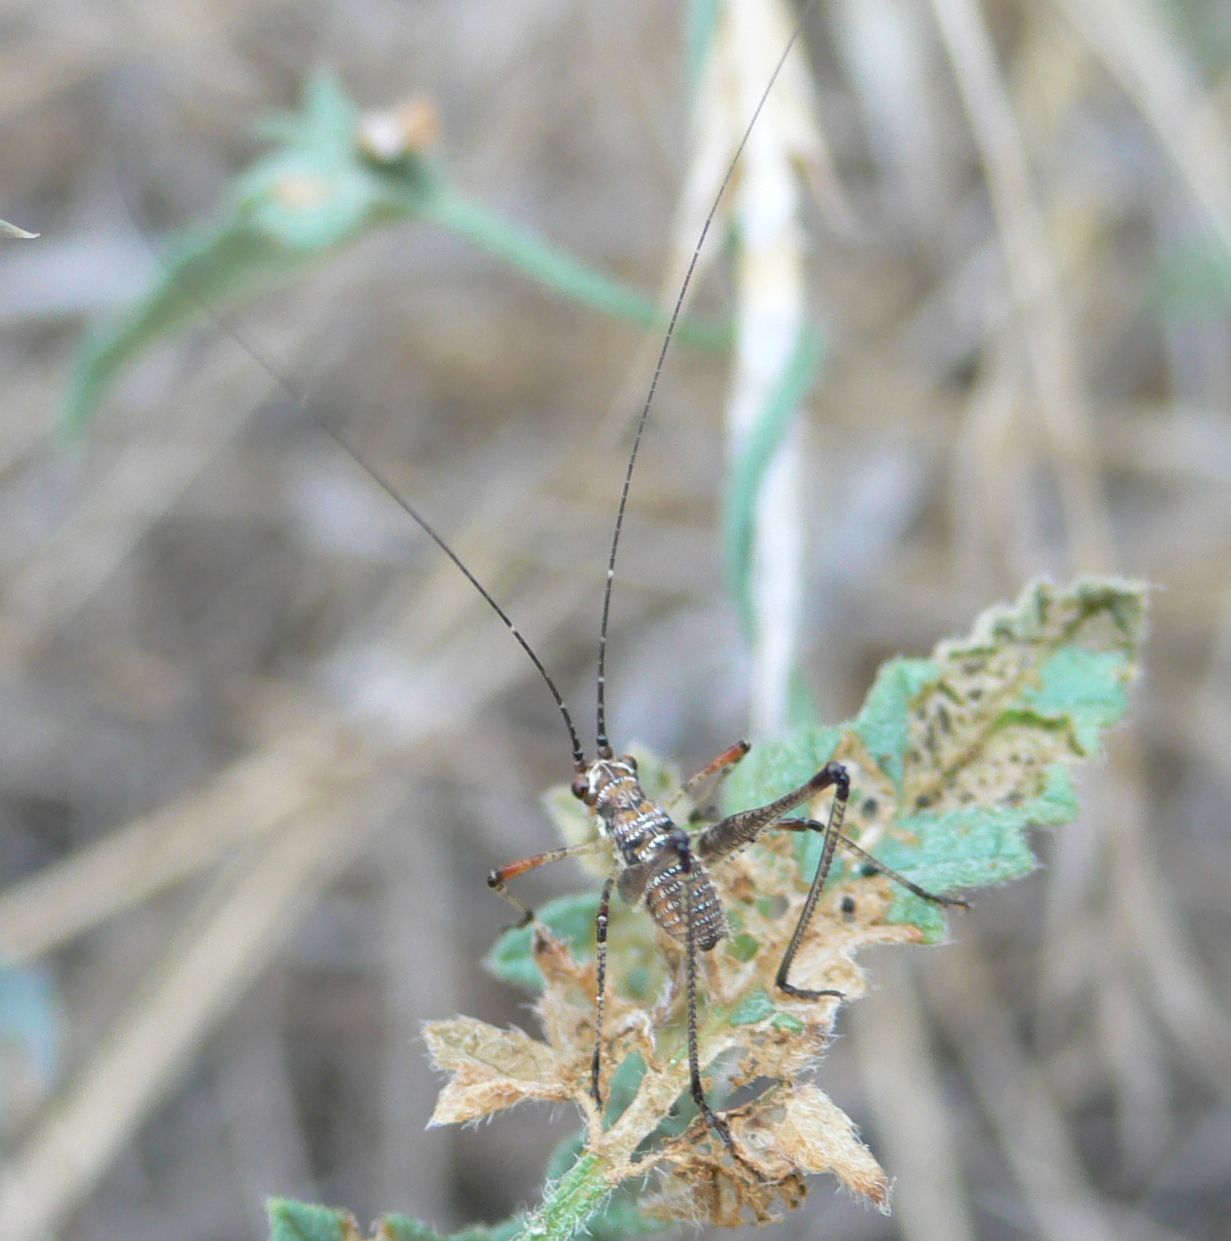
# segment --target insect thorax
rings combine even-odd
[[[588,771],[590,804],[598,819],[600,830],[615,844],[624,865],[631,866],[650,860],[677,827],[664,809],[646,796],[640,785],[635,766],[627,758],[595,761]]]
[[[637,878],[631,886],[621,882],[621,893],[631,899],[642,898],[656,924],[674,939],[686,939],[690,898],[697,948],[708,952],[728,931],[717,891],[703,863],[691,853],[688,838],[662,807],[645,795],[631,759],[596,760],[587,771],[589,800],[603,834],[613,842],[628,879]],[[688,890],[687,873],[691,872],[691,897]]]

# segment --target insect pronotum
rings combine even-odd
[[[768,830],[818,833],[824,838],[819,864],[791,938],[776,972],[776,987],[791,996],[807,1000],[842,996],[838,991],[801,988],[790,981],[791,966],[807,932],[839,844],[859,857],[866,867],[884,874],[922,898],[943,905],[965,906],[964,900],[930,893],[876,860],[841,832],[851,786],[848,772],[840,762],[829,762],[802,784],[772,802],[709,822],[694,836],[675,823],[665,808],[645,794],[634,758],[616,753],[609,741],[606,714],[606,654],[611,600],[623,521],[640,447],[670,344],[709,229],[762,109],[815,1],[810,0],[785,46],[749,120],[705,220],[680,287],[636,427],[623,478],[608,557],[598,642],[595,757],[588,759],[563,696],[537,653],[494,597],[450,545],[374,463],[332,425],[296,395],[301,410],[375,481],[447,556],[512,634],[550,691],[568,734],[574,773],[571,792],[591,811],[599,831],[597,840],[550,850],[505,865],[489,873],[488,884],[520,910],[522,926],[534,920],[533,910],[507,888],[510,881],[544,865],[600,847],[609,847],[613,866],[602,887],[596,919],[596,989],[591,1091],[596,1106],[602,1108],[603,1026],[606,985],[607,937],[613,891],[629,904],[642,903],[659,929],[683,946],[690,1092],[701,1115],[740,1162],[761,1173],[741,1155],[725,1117],[711,1106],[701,1075],[697,1028],[698,954],[711,952],[728,933],[726,916],[709,870],[740,851]],[[690,795],[725,778],[751,747],[742,739],[726,749],[683,785],[681,792]],[[827,789],[833,792],[826,822],[790,814]],[[243,342],[279,383],[294,395],[291,385]],[[221,328],[236,335],[224,321]]]

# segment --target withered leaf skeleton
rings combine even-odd
[[[606,720],[606,655],[611,601],[622,528],[639,451],[670,344],[710,228],[767,98],[816,1],[808,1],[753,111],[708,212],[673,305],[627,459],[608,555],[598,642],[596,691],[597,707],[594,758],[588,758],[563,696],[541,659],[501,605],[457,553],[377,465],[297,395],[295,399],[304,413],[370,476],[455,565],[516,640],[550,691],[568,733],[573,767],[572,794],[590,811],[598,831],[595,840],[546,851],[499,867],[488,875],[488,885],[519,909],[523,925],[534,921],[534,911],[507,887],[512,880],[549,863],[592,850],[608,849],[613,863],[602,887],[596,919],[596,983],[590,1091],[596,1105],[602,1107],[608,928],[613,893],[629,904],[643,904],[658,929],[683,947],[690,1094],[701,1116],[739,1162],[761,1177],[762,1172],[741,1153],[726,1118],[710,1104],[701,1074],[698,1041],[698,962],[729,934],[728,919],[709,871],[772,830],[819,834],[823,840],[819,862],[791,937],[776,971],[776,987],[799,1000],[842,999],[839,990],[811,990],[790,982],[791,966],[807,933],[839,845],[918,896],[936,904],[965,907],[961,899],[928,892],[868,854],[842,832],[851,784],[844,765],[831,761],[798,786],[766,804],[723,817],[702,817],[694,834],[673,821],[667,807],[648,796],[640,781],[635,759],[611,747]],[[688,796],[722,781],[751,749],[743,739],[727,748],[681,787]],[[833,795],[825,822],[792,812],[830,789]],[[284,377],[258,357],[277,382],[294,394]]]

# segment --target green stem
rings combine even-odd
[[[666,328],[669,318],[651,301],[570,256],[457,191],[443,185],[421,202],[420,216],[460,236],[494,256],[514,266],[572,301],[648,328]],[[725,349],[733,339],[729,324],[681,319],[675,332],[681,341],[712,349]]]
[[[562,1177],[547,1187],[542,1205],[528,1219],[516,1241],[567,1241],[581,1233],[598,1212],[614,1188],[608,1177],[608,1164],[595,1153],[587,1153],[582,1155]]]
[[[755,637],[757,622],[755,602],[752,592],[756,511],[757,500],[765,474],[800,405],[819,373],[824,353],[822,337],[814,325],[805,323],[795,348],[761,416],[737,460],[730,466],[724,512],[727,571],[746,632]]]

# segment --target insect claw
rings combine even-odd
[[[721,1115],[706,1107],[703,1114],[706,1124],[716,1132],[736,1162],[748,1171],[759,1181],[765,1183],[773,1183],[779,1179],[768,1175],[765,1170],[746,1155],[740,1148],[736,1141],[729,1122]]]
[[[777,984],[780,990],[795,998],[814,1000],[825,998],[835,998],[842,1002],[846,1000],[845,993],[835,989],[825,989],[815,990],[796,987],[792,984],[780,980]]]
[[[500,934],[521,930],[530,925],[536,922],[535,915],[533,910],[528,910],[516,921],[506,925],[501,929]]]
[[[707,1108],[704,1114],[705,1121],[718,1135],[731,1152],[738,1157],[738,1153],[729,1123],[717,1113]]]

